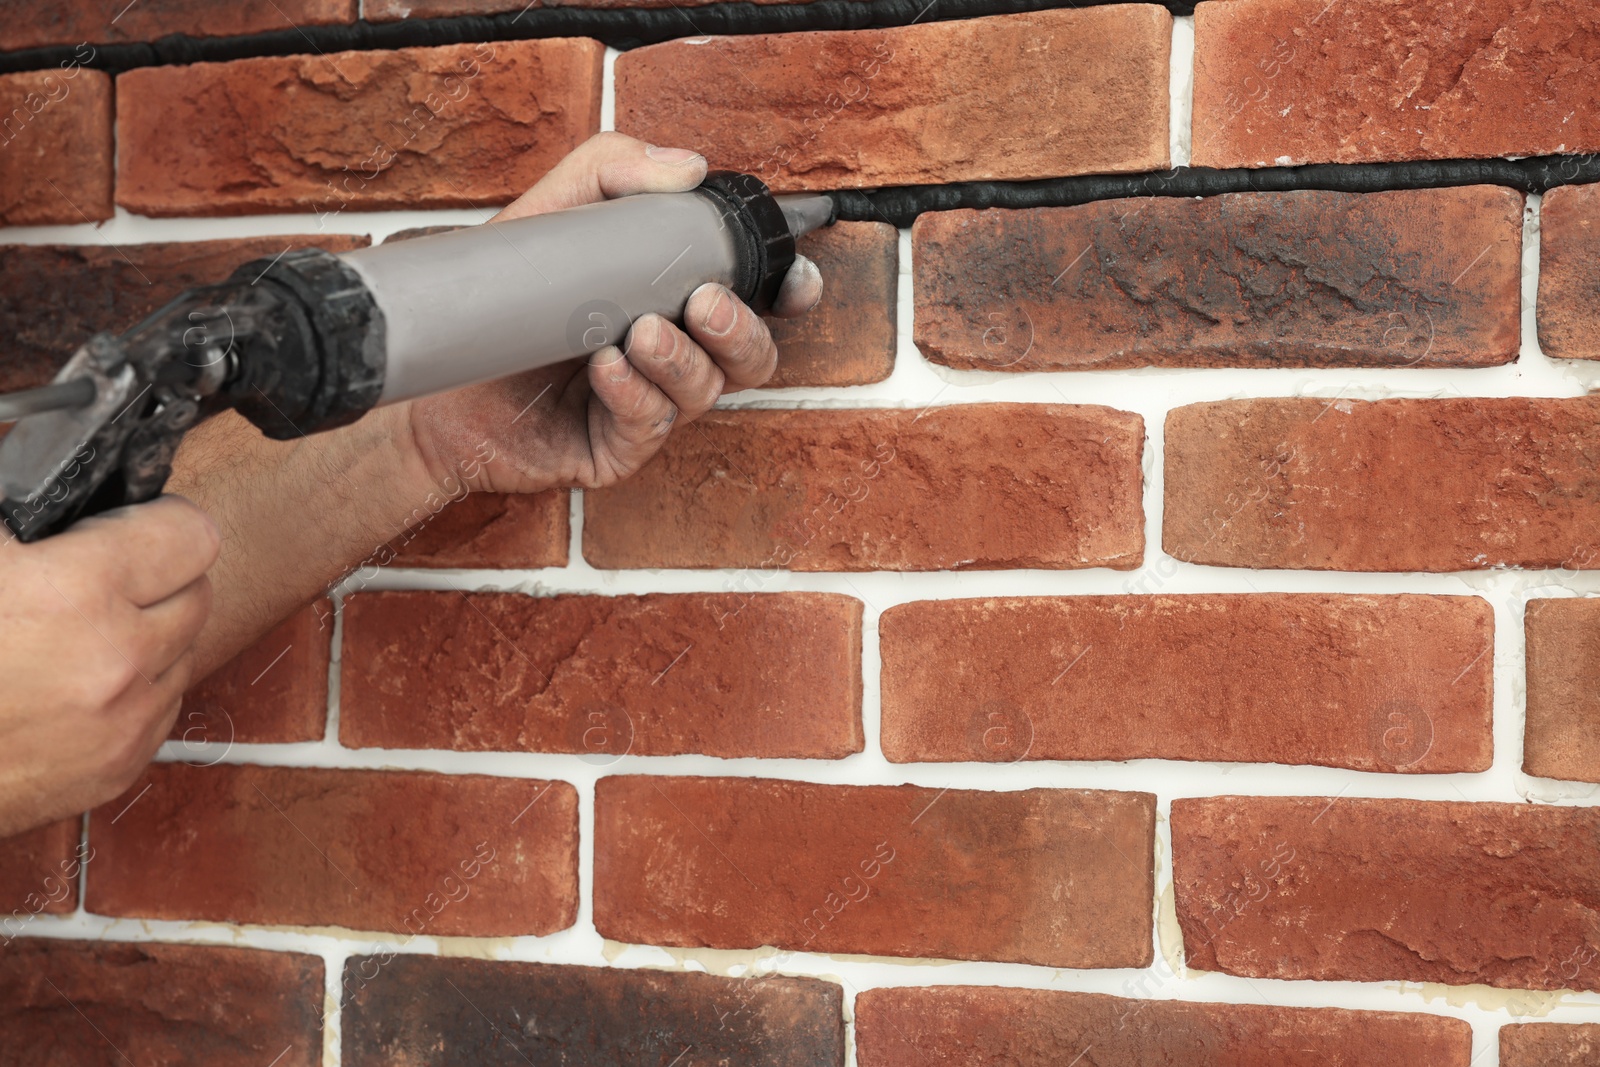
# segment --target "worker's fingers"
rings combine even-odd
[[[726,376],[711,356],[679,328],[657,315],[645,315],[632,325],[624,350],[627,360],[671,401],[685,420],[693,420],[711,408],[724,391]]]
[[[762,385],[776,369],[777,351],[766,324],[728,289],[716,283],[706,283],[692,293],[684,314],[685,328],[690,336],[715,362],[725,376],[724,393]]]
[[[207,571],[219,555],[221,536],[214,522],[199,508],[182,497],[164,496],[148,503],[111,510],[76,523],[64,533],[41,544],[43,549],[69,566],[93,566],[123,596],[140,608],[161,601],[190,584]]]
[[[688,149],[657,147],[613,131],[594,135],[570,153],[529,190],[494,217],[493,222],[514,219],[643,192],[677,192],[695,188],[704,178],[708,167],[704,157]]]
[[[177,593],[138,612],[135,632],[130,635],[130,656],[142,674],[153,677],[168,670],[192,645],[208,618],[212,602],[212,588],[208,577],[202,576]]]
[[[786,275],[770,313],[779,318],[792,318],[801,315],[815,307],[823,295],[823,278],[815,263],[803,256],[796,256],[795,261]]]
[[[600,404],[599,414],[590,424],[591,450],[597,464],[596,483],[605,484],[633,473],[658,450],[678,416],[677,408],[659,388],[643,376],[614,345],[595,352],[588,365],[588,378],[593,396]]]
[[[181,706],[182,697],[194,676],[194,655],[186,651],[166,671],[148,680],[137,678],[106,707],[107,736],[94,742],[103,746],[103,758],[113,797],[133,783],[170,733]]]

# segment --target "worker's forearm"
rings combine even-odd
[[[408,405],[398,405],[374,411],[350,426],[292,441],[272,441],[232,412],[212,419],[188,435],[179,451],[167,491],[193,499],[215,519],[224,535],[220,559],[210,572],[214,591],[213,612],[197,643],[197,678],[215,669],[291,613],[310,602],[338,578],[376,555],[381,562],[383,547],[428,510],[435,486],[411,444]]]

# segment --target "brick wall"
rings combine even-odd
[[[1360,194],[1308,191],[924,214],[908,229],[851,221],[806,239],[831,288],[811,317],[779,327],[785,358],[773,388],[730,398],[629,483],[594,495],[473,496],[437,517],[389,569],[360,571],[192,692],[160,761],[117,802],[0,845],[0,1061],[262,1065],[450,1063],[910,1065],[1528,1067],[1595,1062],[1600,1042],[1600,402],[1588,396],[1600,357],[1600,196],[1584,185],[1538,195],[1470,186]],[[182,287],[293,246],[356,247],[416,228],[478,223],[591,132],[610,128],[697,148],[791,190],[1141,172],[1170,167],[1508,157],[1600,151],[1600,20],[1580,1],[1206,0],[1192,18],[1133,3],[837,32],[680,39],[619,54],[587,39],[488,41],[351,53],[286,43],[282,55],[106,73],[85,66],[99,49],[180,32],[203,39],[452,15],[516,16],[513,0],[195,2],[65,3],[47,15],[1,0],[0,50],[60,45],[76,59],[0,80],[0,324],[8,342],[0,386],[34,385],[93,330],[124,327]]]

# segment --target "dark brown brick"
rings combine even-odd
[[[913,602],[890,608],[880,617],[883,751],[891,761],[1123,760],[1149,758],[1314,764],[1363,770],[1438,773],[1488,770],[1492,757],[1492,608],[1476,597],[1260,594],[1243,595],[1027,597]]]
[[[356,596],[346,603],[341,685],[341,741],[352,747],[567,752],[609,762],[625,754],[837,759],[861,750],[861,602],[847,596],[819,593],[532,597],[519,593],[381,592]]]
[[[1575,1024],[1533,1023],[1505,1025],[1499,1032],[1500,1067],[1589,1067],[1600,1059],[1600,1024]]]
[[[1014,988],[940,986],[924,988],[882,988],[865,990],[856,998],[857,1063],[862,1067],[921,1067],[928,1064],[1004,1063],[1008,1067],[1066,1067],[1078,1055],[1081,1067],[1150,1067],[1157,1064],[1210,1067],[1470,1067],[1473,1031],[1465,1021],[1411,1012],[1374,1012],[1121,998],[1094,994]]]
[[[32,916],[43,914],[69,914],[77,907],[80,859],[89,853],[80,847],[81,819],[75,816],[26,831],[0,841],[0,946],[25,933]]]
[[[394,543],[394,567],[496,569],[504,568],[529,569],[566,566],[570,542],[569,495],[564,489],[531,494],[470,493],[428,518],[420,527]]]
[[[1600,854],[1593,846],[1600,829],[1600,809],[1507,804],[1324,797],[1225,796],[1174,800],[1171,815],[1176,910],[1189,967],[1255,978],[1425,982],[1535,990],[1600,989],[1600,954],[1592,947],[1600,938]]]
[[[1198,6],[1195,18],[1193,163],[1208,168],[1289,164],[1524,156],[1600,150],[1600,116],[1590,104],[1600,92],[1600,24],[1587,0],[1445,0],[1424,6],[1385,0],[1344,0],[1331,10],[1328,0],[1231,0]]]
[[[1540,215],[1539,281],[1536,308],[1539,345],[1548,357],[1568,359],[1600,359],[1600,186],[1587,185],[1556,188],[1544,194]]]
[[[95,851],[86,907],[97,914],[258,924],[336,926],[401,934],[506,936],[550,933],[573,924],[577,902],[577,797],[566,783],[471,775],[221,765],[205,768],[170,763],[153,765],[125,795],[94,812],[89,840]]]
[[[1593,681],[1600,673],[1600,599],[1534,599],[1527,604],[1525,618],[1526,654],[1526,713],[1523,769],[1527,773],[1549,778],[1600,782],[1600,696]]]
[[[1508,567],[1589,569],[1600,565],[1600,485],[1593,473],[1600,464],[1600,396],[1567,399],[1511,398],[1396,399],[1371,402],[1339,398],[1280,398],[1202,403],[1172,410],[1166,420],[1164,548],[1179,560],[1223,566],[1368,571],[1456,571]]]
[[[735,1064],[751,1067],[843,1067],[845,1053],[841,987],[816,979],[769,976],[742,980],[702,974],[440,958],[410,955],[352,957],[345,966],[342,1062],[348,1067],[376,1067],[415,1062],[443,1065],[495,1065],[560,1064],[564,1067],[614,1067],[619,1064]]]
[[[1138,416],[1100,406],[975,404],[915,409],[713,411],[695,422],[695,432],[674,434],[651,464],[619,485],[585,498],[584,555],[596,567],[733,567],[828,571],[1137,567],[1144,551],[1141,505],[1143,424]],[[740,588],[761,588],[758,573]]]
[[[326,721],[333,616],[331,603],[324,599],[299,611],[186,693],[170,737],[197,751],[193,761],[206,762],[216,750],[234,743],[281,743],[321,740]]]
[[[0,0],[0,50],[6,51],[52,45],[72,45],[155,40],[173,33],[199,37],[220,37],[283,31],[304,27],[355,22],[358,5],[356,0],[231,0],[227,3],[200,0],[69,0],[43,5],[23,0]],[[76,53],[86,62],[97,50],[82,46]]]
[[[767,945],[803,951],[1016,962],[1058,967],[1143,967],[1151,961],[1154,799],[1151,794],[1045,789],[1006,792],[900,787],[822,785],[764,779],[612,776],[597,783],[595,826],[595,926],[608,939],[657,945],[750,948]]]
[[[1226,195],[1196,199],[1140,198],[1060,208],[933,212],[915,222],[915,341],[928,359],[954,367],[1019,371],[1167,366],[1479,366],[1515,361],[1520,341],[1522,195],[1506,188],[1480,186],[1364,194],[1316,191]]]
[[[323,960],[311,955],[217,946],[22,939],[0,951],[0,1065],[157,1064],[170,1067],[314,1067],[322,1062]]]
[[[699,147],[714,165],[753,173],[779,190],[848,188],[1153,170],[1167,165],[1171,15],[1152,4],[1115,4],[1078,11],[1057,10],[868,30],[767,34],[672,41],[624,52],[616,62],[616,129],[657,143]]]
[[[264,211],[313,211],[324,217],[345,210],[479,206],[512,200],[598,128],[603,47],[596,40],[552,39],[247,59],[230,62],[134,69],[117,79],[118,203],[136,213],[159,216],[248,214]]]
[[[898,263],[898,233],[893,227],[881,222],[840,222],[799,239],[797,250],[817,263],[825,283],[821,303],[796,320],[768,320],[781,354],[776,371],[766,387],[847,386],[881,382],[892,373],[895,358]]]
[[[124,332],[188,287],[223,281],[238,267],[251,260],[274,257],[291,248],[318,247],[338,253],[369,244],[367,237],[323,234],[173,243],[7,246],[0,258],[0,334],[8,338],[7,358],[0,362],[0,390],[27,388],[47,382],[83,342],[99,331]]]
[[[104,72],[74,67],[0,75],[0,225],[78,224],[109,219],[113,213],[112,79]],[[0,19],[0,25],[14,20]]]

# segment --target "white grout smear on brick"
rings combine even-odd
[[[1169,149],[1173,168],[1190,164],[1192,137],[1194,35],[1194,16],[1174,17],[1169,75],[1170,113]]]

